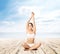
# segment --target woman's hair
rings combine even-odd
[[[33,27],[33,23],[29,22],[31,23],[27,23],[29,24],[27,25],[31,24],[32,28]]]

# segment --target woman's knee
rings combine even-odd
[[[41,46],[41,43],[36,43],[36,46],[39,47]]]
[[[23,41],[22,46],[26,45],[26,42],[24,42]]]

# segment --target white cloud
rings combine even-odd
[[[36,27],[37,25],[37,30],[38,32],[42,32],[53,33],[60,33],[60,21],[54,21],[56,22],[52,22],[48,23],[49,22],[45,23],[37,24]],[[39,21],[39,23],[40,23],[40,22]]]
[[[29,17],[29,14],[33,11],[35,14],[35,18],[42,17],[45,19],[43,20],[47,19],[45,20],[51,19],[49,20],[53,19],[55,19],[53,18],[60,15],[60,10],[49,11],[51,12],[41,14],[41,13],[43,10],[42,9],[46,8],[42,6],[41,7],[39,6],[20,6],[22,7],[18,8],[18,11],[20,15],[28,15]]]
[[[18,9],[19,14],[23,15],[24,14],[30,16],[28,15],[32,12],[31,11],[35,12],[35,20],[36,18],[35,22],[36,20],[37,31],[44,32],[54,32],[52,33],[56,32],[60,32],[60,24],[59,26],[60,22],[55,20],[57,19],[54,17],[59,16],[60,16],[60,10],[57,10],[51,11],[45,14],[46,13],[42,14],[41,15],[41,11],[44,11],[41,9],[44,9],[44,7],[34,6],[23,6]],[[49,20],[51,21],[49,23],[48,19]],[[48,21],[48,22],[44,22],[44,21]]]
[[[41,6],[42,7],[38,6],[22,6],[19,8],[18,9],[19,14],[23,15],[27,15],[31,13],[33,11],[35,13],[35,17],[37,17],[42,16],[40,14],[42,13],[40,11],[45,7]]]
[[[24,23],[22,24],[22,22],[19,22],[19,23],[15,24],[12,25],[10,24],[11,22],[3,22],[9,24],[9,25],[6,26],[5,24],[4,26],[0,26],[0,32],[24,32],[25,31],[25,24]],[[13,22],[12,22],[13,23]],[[9,26],[10,25],[10,26]]]
[[[10,25],[14,25],[16,23],[13,21],[3,21],[1,22],[0,23],[1,24]]]
[[[50,19],[55,19],[56,16],[60,16],[60,10],[56,10],[52,11],[48,13],[43,15],[42,17],[46,18],[43,20],[47,19],[45,20]]]
[[[57,20],[56,17],[60,16],[60,10],[55,10],[53,11],[52,11],[46,14],[42,14],[41,17],[36,18],[36,22],[38,23],[38,22],[42,23],[40,22],[45,23],[47,23],[42,21],[49,21],[47,22],[52,21],[56,21]]]
[[[52,32],[50,33],[54,32],[52,33],[56,32],[58,32],[56,33],[60,32],[60,21],[58,17],[58,19],[54,17],[60,16],[60,10],[55,10],[53,11],[52,11],[47,14],[42,15],[42,18],[36,18],[37,30],[41,32]],[[49,20],[50,20],[50,21],[49,22]]]
[[[46,8],[53,8],[58,6],[59,4],[60,6],[60,0],[47,0],[45,3]]]

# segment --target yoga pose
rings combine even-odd
[[[34,16],[35,15],[34,12],[32,12],[31,17],[28,21],[26,25],[26,27],[27,39],[25,41],[22,45],[25,49],[28,49],[33,50],[38,48],[41,44],[39,43],[35,43],[34,39],[35,41],[36,29],[36,28]],[[29,21],[33,20],[32,21],[32,22]]]

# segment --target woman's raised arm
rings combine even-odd
[[[26,25],[26,30],[28,30],[28,25],[31,19],[32,19],[32,14],[30,18],[27,22]]]
[[[33,30],[36,35],[36,28],[35,21],[34,14],[35,16],[34,12],[32,12],[33,16],[32,15],[33,26]]]

